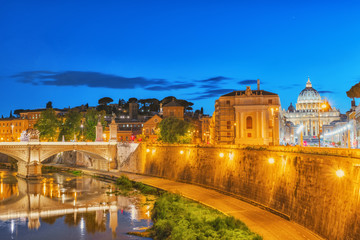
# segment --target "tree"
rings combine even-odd
[[[12,111],[10,111],[10,113],[9,118],[13,118]]]
[[[52,106],[52,102],[50,100],[46,105],[46,109],[53,108]]]
[[[126,103],[127,102],[123,99],[119,99],[118,106],[118,107],[123,108],[124,108],[124,107]]]
[[[106,125],[106,121],[104,120],[105,112],[103,111],[98,111],[94,109],[88,109],[85,116],[84,131],[84,137],[86,140],[95,141],[96,137],[96,126],[98,122],[99,118],[103,127],[107,126]]]
[[[129,98],[128,103],[134,103],[138,102],[138,99],[136,98]]]
[[[103,105],[107,105],[109,103],[113,102],[113,99],[109,97],[104,97],[98,100],[98,104]]]
[[[166,118],[160,122],[159,126],[160,132],[160,136],[159,140],[162,140],[163,142],[174,143],[190,143],[192,140],[192,133],[194,128],[192,124],[186,121],[177,118],[169,117],[171,118]]]
[[[74,136],[75,136],[79,139],[80,138],[81,130],[81,123],[82,117],[80,113],[76,111],[72,110],[70,110],[65,116],[65,121],[62,126],[61,129],[60,133],[58,137],[58,141],[60,141],[62,140],[62,136],[64,136],[65,140],[68,141],[69,141],[75,138]]]
[[[53,141],[57,139],[58,135],[58,131],[60,124],[60,122],[57,117],[56,114],[55,110],[51,108],[49,108],[42,112],[41,116],[37,122],[34,126],[40,133],[40,139],[42,140],[49,141]]]
[[[354,100],[356,98],[360,98],[360,83],[355,84],[354,86],[352,86],[350,90],[346,92],[348,97],[353,99]]]
[[[177,99],[173,96],[167,96],[169,97],[165,97],[165,98],[161,100],[161,102],[163,105],[163,106],[167,104],[167,103],[171,103],[170,102]]]

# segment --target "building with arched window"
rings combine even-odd
[[[214,114],[215,130],[211,137],[216,143],[254,145],[279,145],[279,120],[280,100],[277,94],[262,90],[260,90],[260,82],[258,79],[258,86],[257,90],[253,90],[248,86],[245,91],[236,91],[223,95],[216,101]]]

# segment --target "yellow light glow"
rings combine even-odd
[[[268,160],[269,164],[274,164],[275,160],[273,158],[269,158]]]
[[[336,175],[340,178],[344,177],[345,175],[344,171],[340,169],[336,171]]]
[[[184,154],[184,151],[182,150],[181,149],[180,154]]]
[[[220,158],[223,158],[224,157],[224,153],[221,152],[219,155]]]
[[[322,107],[324,109],[328,106],[326,104],[322,104],[321,108]]]
[[[153,155],[156,151],[154,148],[152,151]]]
[[[233,160],[234,156],[234,153],[230,152],[229,155],[229,160]]]
[[[146,149],[146,152],[150,152],[150,149]]]

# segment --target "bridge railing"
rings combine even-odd
[[[115,145],[118,143],[116,142],[0,142],[0,146],[12,146],[16,145],[20,146],[33,145],[54,146],[54,145],[58,146],[61,145],[66,146],[64,145],[74,146],[72,145],[91,146],[100,146]]]

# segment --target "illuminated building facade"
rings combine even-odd
[[[331,106],[328,101],[327,101],[321,97],[318,91],[313,88],[310,79],[307,80],[306,86],[300,93],[297,100],[296,109],[291,103],[287,110],[282,112],[286,120],[292,123],[295,129],[300,128],[298,127],[303,126],[302,129],[303,139],[308,142],[317,142],[319,133],[322,129],[322,125],[330,125],[334,121],[340,121],[340,111],[332,107]],[[293,135],[300,135],[295,132],[291,136],[287,136],[287,141],[295,141],[290,139],[299,139],[295,142],[298,142],[301,137]]]
[[[22,132],[28,129],[28,120],[26,119],[12,118],[8,118],[4,119],[0,119],[0,140],[1,142],[5,142],[20,141],[20,137]]]
[[[27,119],[28,121],[28,127],[30,128],[34,128],[34,126],[38,120],[41,116],[41,113],[47,109],[35,109],[33,110],[23,110],[19,111],[20,118],[23,119]],[[57,116],[61,116],[65,115],[66,111],[64,110],[58,109],[54,109]]]
[[[234,91],[220,97],[215,104],[215,111],[214,115],[215,121],[215,134],[214,139],[215,143],[254,145],[279,145],[279,119],[280,99],[277,94],[262,90],[260,90],[260,82],[258,79],[258,86],[257,90],[253,90],[248,86],[245,91]]]
[[[165,118],[169,117],[173,117],[178,118],[183,120],[184,118],[184,106],[181,105],[174,100],[167,104],[162,107],[163,113],[163,117]]]

